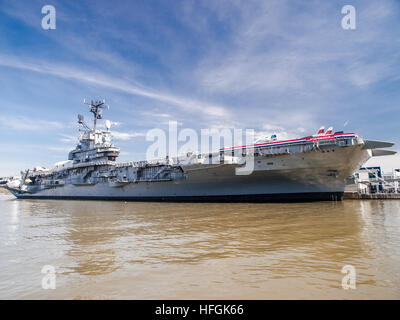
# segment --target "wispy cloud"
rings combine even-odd
[[[199,113],[206,116],[229,117],[229,111],[224,107],[216,104],[212,104],[160,92],[141,86],[136,85],[121,79],[104,75],[100,72],[83,71],[73,66],[62,65],[58,64],[53,64],[43,61],[27,62],[20,59],[4,55],[0,55],[0,66],[15,68],[32,71],[59,77],[66,79],[71,79],[93,84],[100,86],[109,88],[127,93],[144,97],[164,102],[175,106],[188,113]]]
[[[378,40],[383,47],[393,43],[392,37],[382,37],[378,29],[382,29],[381,21],[389,17],[395,8],[390,2],[374,3],[366,8],[360,7],[360,24],[375,26],[370,28],[360,28],[351,34],[339,28],[341,16],[334,13],[339,11],[333,4],[324,3],[317,6],[312,1],[303,6],[309,13],[296,13],[296,20],[290,16],[294,13],[287,1],[269,1],[267,2],[250,2],[240,14],[235,25],[235,35],[229,44],[223,44],[230,50],[222,50],[218,44],[199,64],[195,73],[204,89],[218,93],[237,95],[262,92],[266,95],[274,94],[321,95],[333,90],[340,90],[346,86],[353,89],[364,88],[383,79],[393,79],[397,74],[394,69],[400,55],[382,57],[376,54],[374,47],[368,45]],[[373,54],[376,59],[370,59]]]
[[[117,140],[122,140],[127,141],[125,140],[130,140],[136,137],[140,137],[145,136],[145,133],[137,132],[132,133],[126,132],[124,132],[112,131],[112,137]]]
[[[14,130],[35,131],[39,131],[51,129],[60,129],[64,127],[64,124],[56,121],[51,121],[39,119],[29,118],[25,117],[0,115],[0,124],[4,127],[9,128]]]
[[[77,142],[77,137],[74,135],[63,134],[59,134],[62,138],[60,140],[61,142],[68,143],[72,143]]]

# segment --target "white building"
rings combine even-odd
[[[391,191],[389,192],[393,192],[400,193],[400,169],[395,169],[391,172],[393,173],[384,173],[383,175],[383,179],[391,185]]]
[[[383,173],[381,167],[364,167],[356,171],[354,175],[353,182],[353,187],[350,183],[348,190],[349,192],[368,193],[400,193],[400,169],[396,169],[391,173]]]

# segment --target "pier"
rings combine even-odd
[[[357,193],[345,192],[344,195],[343,199],[346,200],[351,200],[349,199],[358,200],[372,200],[393,199],[400,199],[400,193]]]

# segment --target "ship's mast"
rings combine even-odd
[[[97,121],[98,119],[102,119],[102,109],[105,108],[109,109],[109,106],[105,104],[105,100],[99,101],[101,100],[95,100],[97,101],[91,100],[90,104],[89,102],[88,104],[84,99],[84,103],[90,106],[90,112],[92,112],[94,116],[94,125],[93,130],[94,134],[96,131]]]

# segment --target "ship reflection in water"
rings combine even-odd
[[[321,299],[400,298],[400,201],[356,201],[284,204],[197,204],[73,201],[14,200],[9,195],[0,195],[0,299],[28,298],[39,299],[107,299],[111,298],[148,299]],[[57,271],[56,290],[44,290],[41,286],[43,265],[54,265]],[[344,290],[341,283],[344,276],[340,271],[345,264],[356,267],[356,290]]]

